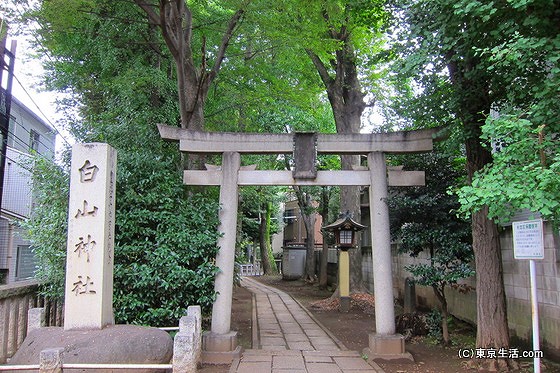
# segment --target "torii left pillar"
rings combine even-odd
[[[219,201],[220,205],[219,216],[220,220],[219,231],[222,235],[218,240],[219,250],[216,257],[216,266],[220,269],[215,279],[215,290],[218,296],[213,304],[211,330],[203,334],[203,344],[202,361],[206,363],[215,364],[231,363],[233,359],[241,355],[241,347],[237,345],[237,331],[231,331],[231,312],[235,255],[238,200],[238,172],[240,168],[240,154],[236,152],[224,152],[222,162],[222,176]]]

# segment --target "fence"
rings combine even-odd
[[[31,281],[18,282],[8,285],[0,286],[0,364],[6,362],[8,358],[12,357],[22,343],[27,334],[28,324],[28,313],[30,308],[43,307],[45,310],[45,320],[41,322],[45,326],[61,326],[63,316],[62,305],[52,301],[47,301],[37,294],[39,282],[35,280]]]
[[[238,268],[238,272],[240,276],[259,276],[263,274],[261,267],[261,263],[260,262],[256,262],[253,264],[241,264],[237,263]]]
[[[187,315],[182,317],[179,321],[179,327],[161,328],[159,329],[176,330],[179,332],[175,335],[173,347],[173,357],[171,362],[167,364],[141,364],[129,363],[125,364],[119,363],[82,363],[67,361],[65,363],[65,348],[53,348],[41,350],[38,364],[20,365],[6,365],[0,366],[0,372],[5,371],[39,371],[39,373],[45,373],[62,372],[66,369],[83,369],[87,371],[100,369],[107,370],[118,370],[135,371],[145,369],[153,370],[176,371],[187,373],[195,373],[197,370],[197,366],[201,359],[202,345],[202,318],[200,306],[189,306],[187,309]],[[74,360],[75,356],[71,353],[68,360]]]

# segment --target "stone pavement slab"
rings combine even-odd
[[[331,373],[383,373],[382,369],[373,362],[367,363],[358,352],[349,350],[327,329],[316,320],[314,316],[289,295],[277,289],[264,285],[249,277],[243,277],[241,284],[253,293],[257,310],[252,313],[257,316],[253,321],[253,328],[255,337],[253,341],[253,349],[244,351],[241,357],[233,361],[229,373]]]

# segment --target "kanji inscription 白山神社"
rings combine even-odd
[[[68,230],[65,306],[65,329],[99,329],[113,323],[112,298],[113,288],[113,276],[114,196],[116,164],[116,151],[106,144],[95,143],[73,145],[72,153]]]

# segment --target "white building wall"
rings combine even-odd
[[[29,155],[20,152],[12,148],[7,148],[7,157],[5,167],[4,184],[2,205],[2,209],[5,215],[22,218],[30,216],[32,200],[31,174],[25,166],[30,160]]]
[[[4,178],[2,202],[0,218],[0,271],[4,282],[11,282],[28,278],[30,269],[34,268],[34,258],[29,249],[29,242],[24,239],[21,230],[17,226],[17,221],[30,216],[33,201],[31,175],[27,168],[29,163],[31,153],[36,153],[49,159],[54,159],[55,145],[55,134],[52,128],[15,98],[13,98],[10,115],[7,156]]]

